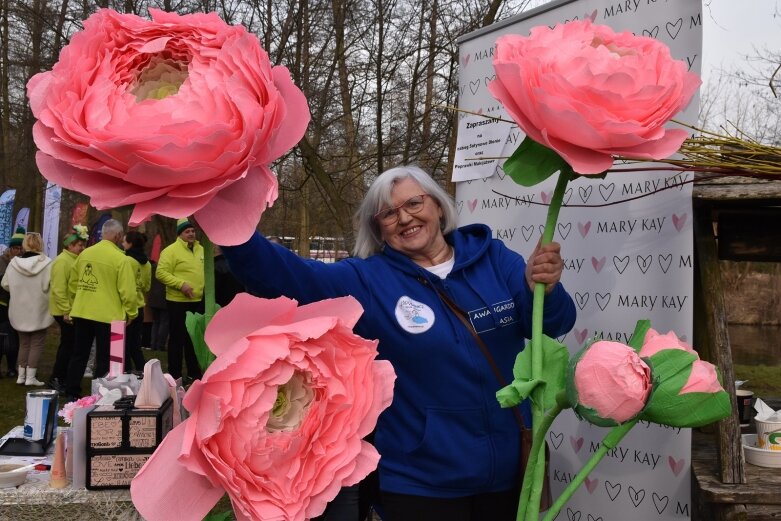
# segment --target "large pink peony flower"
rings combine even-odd
[[[530,36],[506,35],[497,40],[494,61],[496,79],[489,84],[490,91],[531,139],[556,151],[579,174],[598,174],[612,167],[613,155],[641,159],[663,159],[676,152],[688,134],[684,129],[667,130],[662,126],[686,106],[701,83],[698,76],[687,71],[686,63],[672,59],[667,47],[654,39],[625,32],[617,34],[609,27],[593,24],[589,19],[557,25],[554,29],[544,26],[532,28]]]
[[[617,342],[607,341],[598,341],[583,349],[580,354],[571,361],[567,392],[576,412],[592,423],[604,426],[621,424],[637,416],[644,408],[652,390],[651,369],[631,347]]]
[[[268,167],[302,138],[310,117],[305,97],[292,82],[287,68],[272,65],[256,38],[240,26],[229,26],[215,14],[180,15],[150,9],[152,21],[104,9],[91,16],[63,50],[52,70],[35,75],[28,83],[29,104],[36,119],[33,132],[38,151],[36,158],[40,171],[50,182],[87,194],[98,209],[135,205],[130,221],[133,226],[156,214],[177,218],[193,214],[209,237],[220,244],[238,244],[250,237],[266,207],[277,198],[277,180]]]
[[[376,361],[376,341],[363,340],[351,331],[363,310],[351,296],[297,307],[295,301],[284,298],[265,300],[241,294],[213,317],[204,338],[216,357],[200,381],[194,382],[183,402],[192,415],[170,433],[130,485],[134,504],[144,518],[151,521],[172,519],[201,520],[225,492],[229,493],[237,519],[302,520],[320,515],[342,486],[357,483],[376,467],[379,457],[376,449],[361,439],[371,432],[381,411],[390,405],[395,374],[389,361]]]
[[[691,372],[685,384],[678,394],[696,392],[715,393],[723,390],[718,378],[718,374],[714,365],[708,362],[699,359],[699,355],[690,345],[679,338],[675,332],[671,331],[663,335],[650,327],[645,336],[639,353],[642,358],[648,358],[665,349],[678,349],[694,355],[698,358],[693,361]]]

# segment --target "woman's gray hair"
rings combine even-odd
[[[416,165],[406,165],[387,170],[377,177],[370,187],[354,216],[354,220],[357,230],[356,241],[353,251],[353,255],[360,258],[366,258],[381,251],[383,244],[379,226],[374,217],[377,212],[392,205],[391,194],[395,185],[404,179],[411,178],[421,186],[422,190],[436,201],[442,209],[442,217],[439,225],[444,235],[456,229],[457,217],[455,205],[451,196],[424,171]]]

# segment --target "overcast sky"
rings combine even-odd
[[[731,70],[745,62],[744,56],[754,54],[754,48],[770,48],[781,54],[781,0],[703,0],[703,76],[707,78],[709,71],[716,67]]]

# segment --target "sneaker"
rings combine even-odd
[[[60,394],[65,394],[65,390],[64,386],[60,383],[58,379],[55,377],[56,378],[52,378],[47,382],[47,386],[54,390],[55,390]]]

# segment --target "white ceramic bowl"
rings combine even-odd
[[[743,434],[742,439],[745,458],[747,462],[758,466],[776,468],[781,468],[781,451],[762,449],[756,446],[757,438],[757,434]]]
[[[23,464],[0,464],[0,488],[16,487],[23,484],[26,480],[28,471],[16,472],[12,472],[12,470],[27,466]]]

